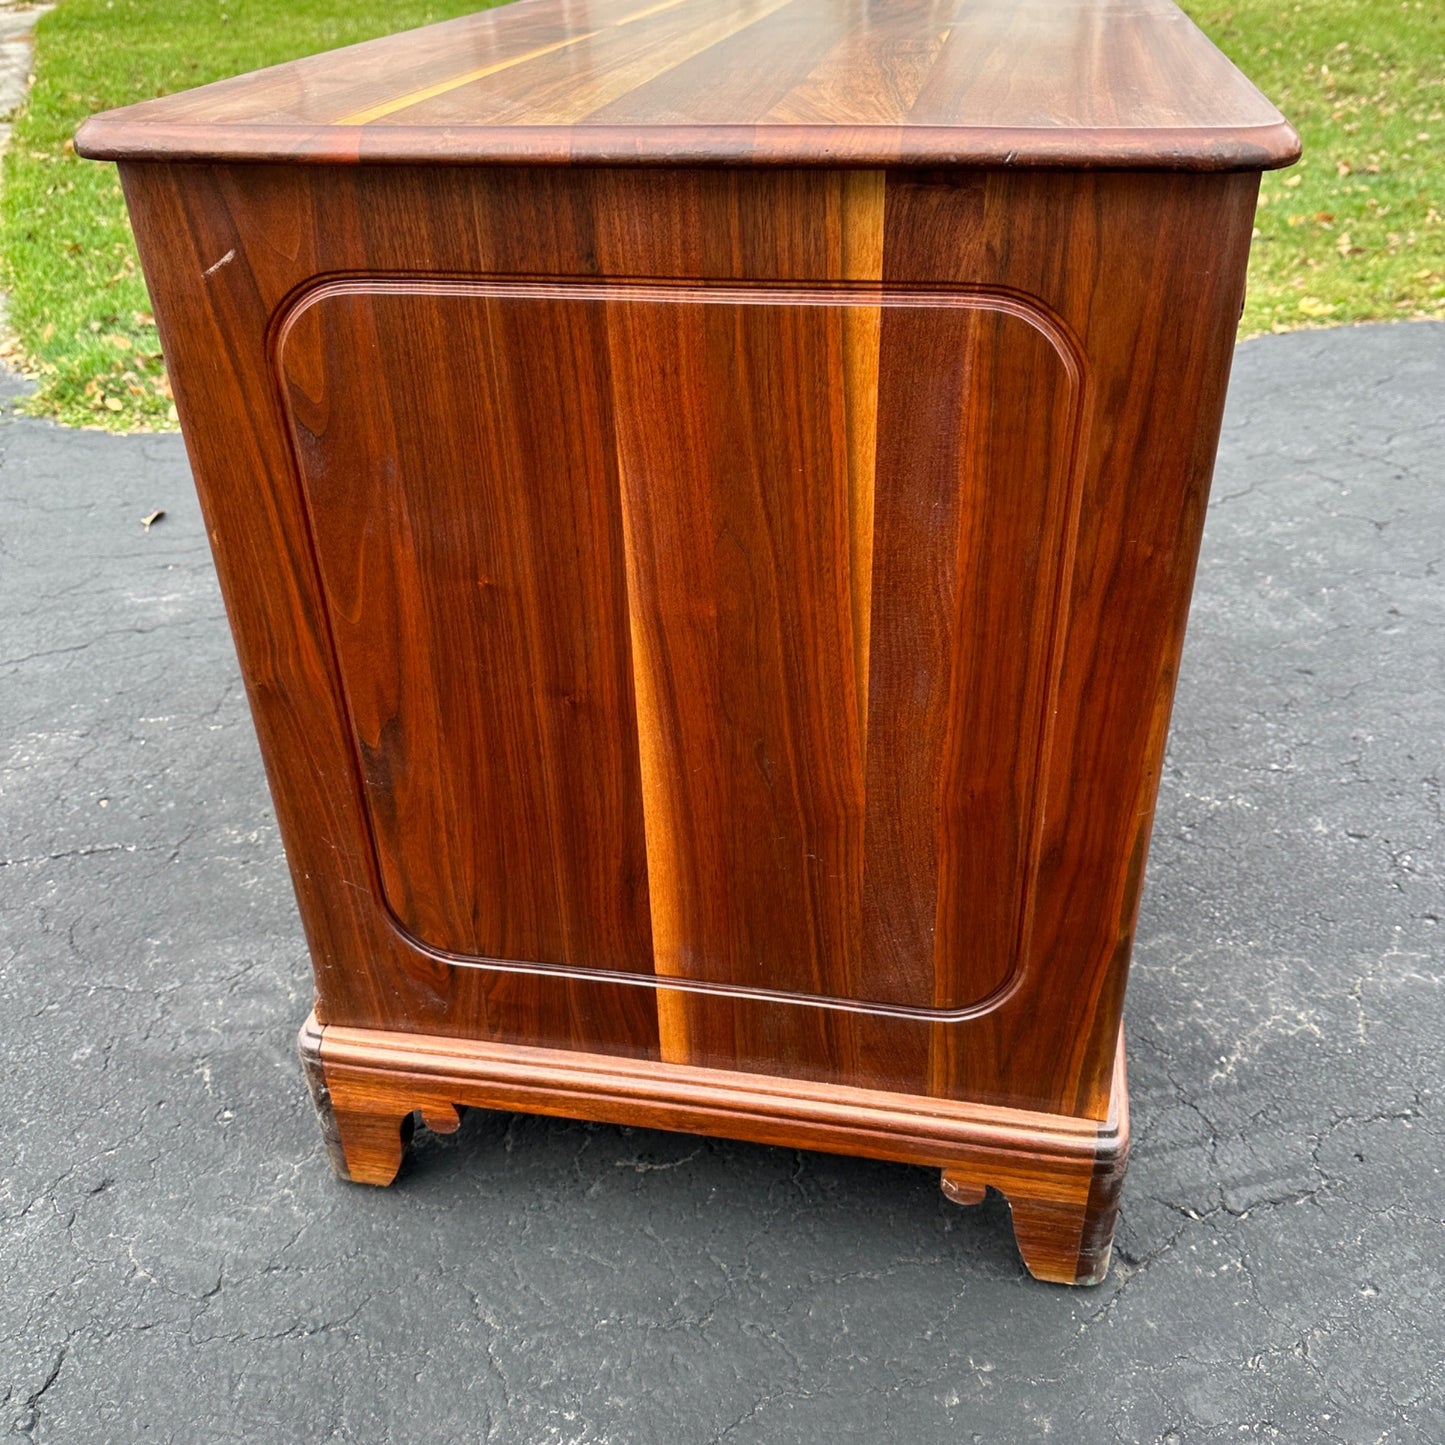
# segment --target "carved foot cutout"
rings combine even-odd
[[[1106,1245],[1101,1259],[1083,1260],[1079,1254],[1084,1210],[1078,1205],[1011,1197],[1010,1204],[1017,1247],[1031,1276],[1044,1281],[1067,1284],[1090,1284],[1099,1282],[1107,1268],[1110,1248]]]
[[[300,1051],[333,1167],[344,1179],[384,1186],[395,1180],[417,1114],[433,1132],[456,1132],[462,1107],[515,1109],[711,1132],[770,1143],[781,1124],[804,1147],[854,1149],[869,1128],[884,1136],[898,1130],[896,1098],[862,1092],[844,1129],[815,1086],[796,1085],[793,1095],[776,1086],[764,1092],[742,1077],[698,1067],[548,1052],[543,1063],[535,1051],[427,1036],[427,1067],[417,1068],[414,1036],[339,1027],[326,1033],[313,1017],[301,1031]],[[940,1166],[942,1191],[953,1203],[977,1206],[994,1186],[1009,1200],[1018,1249],[1031,1275],[1043,1281],[1095,1285],[1107,1272],[1128,1147],[1127,1092],[1121,1046],[1117,1059],[1109,1119],[1096,1124],[1070,1116],[1046,1119],[1014,1110],[933,1101],[937,1114],[918,1116],[924,1137],[902,1141],[878,1155]]]
[[[381,1114],[338,1107],[333,1102],[332,1115],[340,1148],[341,1168],[333,1155],[332,1162],[334,1171],[353,1182],[382,1186],[391,1185],[399,1171],[405,1151],[413,1135],[415,1118],[418,1113],[426,1127],[436,1134],[454,1134],[460,1126],[460,1110],[454,1105],[429,1103],[414,1112]]]
[[[327,1078],[321,1054],[322,1031],[312,1016],[302,1028],[298,1038],[298,1048],[333,1173],[352,1182],[386,1186],[394,1181],[414,1128],[413,1109],[395,1098],[375,1097],[370,1090],[360,1099],[348,1086],[339,1098]],[[421,1109],[426,1125],[437,1133],[452,1133],[460,1126],[459,1110],[449,1103],[428,1101]]]
[[[974,1206],[983,1202],[987,1192],[986,1187],[975,1183],[945,1169],[941,1177],[941,1190],[945,1197],[953,1203],[964,1206]]]
[[[437,1134],[451,1134],[459,1129],[461,1120],[459,1107],[451,1104],[423,1106],[420,1111],[423,1122],[428,1129]]]
[[[336,1172],[353,1182],[384,1186],[391,1184],[399,1171],[405,1149],[411,1138],[414,1123],[412,1112],[381,1115],[336,1107],[334,1113],[345,1166]]]
[[[1109,1267],[1122,1169],[1116,1174],[1101,1172],[1092,1183],[1087,1198],[1075,1203],[1033,1199],[1016,1194],[1008,1196],[1017,1248],[1031,1276],[1042,1281],[1074,1285],[1092,1285],[1103,1281]],[[944,1170],[941,1185],[945,1197],[958,1204],[977,1205],[985,1198],[986,1188]]]

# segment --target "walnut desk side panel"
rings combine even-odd
[[[1116,1111],[1119,1020],[1153,805],[1242,289],[1257,180],[1254,174],[337,167],[124,163],[122,172],[315,967],[319,1028],[607,1058],[830,1087],[1085,1121],[1096,1134]],[[711,478],[667,493],[656,477]]]

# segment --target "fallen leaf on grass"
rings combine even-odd
[[[1309,317],[1317,318],[1331,315],[1338,309],[1336,305],[1324,302],[1317,297],[1305,296],[1297,304],[1297,310]]]

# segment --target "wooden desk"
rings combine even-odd
[[[1006,1193],[1026,1263],[1041,1278],[1083,1282],[1103,1277],[1128,1141],[1120,1013],[1157,781],[1244,278],[1259,171],[1294,159],[1298,140],[1276,112],[1167,0],[663,0],[523,3],[92,118],[77,139],[82,155],[119,160],[316,969],[316,1008],[302,1050],[339,1173],[384,1185],[400,1167],[404,1122],[454,1129],[457,1104],[532,1110],[844,1151],[938,1167],[954,1200]]]

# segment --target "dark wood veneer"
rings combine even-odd
[[[1291,162],[1299,140],[1273,107],[1168,0],[893,0],[844,6],[835,0],[599,0],[520,0],[512,5],[94,117],[82,133],[87,153],[112,159],[586,165],[772,165],[1122,168],[1255,171]]]
[[[1128,1135],[1119,1022],[1149,827],[1243,282],[1259,170],[1296,152],[1285,123],[1164,0],[865,7],[799,0],[624,7],[523,4],[93,119],[77,144],[121,167],[316,969],[316,1011],[302,1053],[340,1172],[389,1182],[409,1116],[454,1129],[459,1105],[530,1109],[856,1152],[939,1167],[950,1199],[1005,1191],[1028,1267],[1046,1279],[1096,1280],[1105,1267]]]

